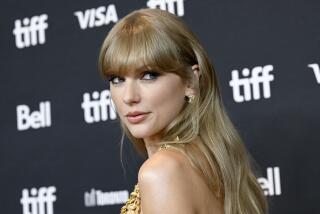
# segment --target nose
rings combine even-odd
[[[139,87],[137,82],[133,80],[127,80],[125,83],[125,88],[123,96],[123,102],[129,105],[130,105],[141,102],[140,101],[140,92]]]

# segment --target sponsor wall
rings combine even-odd
[[[318,202],[320,171],[317,165],[320,161],[319,155],[320,83],[319,55],[320,17],[320,3],[315,1],[275,1],[259,2],[251,0],[237,1],[148,0],[144,1],[41,1],[25,2],[13,0],[5,0],[2,4],[0,16],[1,69],[0,90],[2,94],[0,101],[0,168],[1,180],[0,213],[43,214],[119,213],[120,208],[127,199],[136,181],[137,168],[144,161],[137,156],[129,141],[125,141],[122,165],[120,157],[120,145],[121,133],[117,116],[113,109],[107,83],[102,80],[98,72],[97,61],[100,45],[111,27],[120,19],[132,10],[147,7],[167,10],[180,16],[196,34],[208,52],[217,72],[226,108],[258,166],[260,173],[258,180],[270,204],[270,213],[320,213]]]

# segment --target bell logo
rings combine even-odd
[[[30,191],[27,189],[23,189],[22,192],[22,197],[20,201],[21,205],[22,203],[22,208],[23,214],[54,214],[54,209],[53,204],[56,200],[56,196],[54,194],[56,191],[56,187],[52,186],[48,187],[42,187],[38,189],[34,188],[33,187]]]
[[[51,109],[49,100],[44,102],[40,102],[39,107],[39,111],[35,111],[31,113],[30,112],[30,108],[26,105],[18,105],[16,109],[17,115],[17,128],[19,131],[26,130],[30,128],[37,129],[43,127],[50,127],[51,125]]]
[[[118,18],[116,10],[115,5],[111,4],[107,7],[103,6],[96,8],[88,9],[83,12],[84,11],[78,11],[74,12],[74,15],[78,18],[79,24],[81,29],[84,30],[88,28],[98,27],[103,25],[107,25],[111,22],[117,23],[118,19]]]
[[[280,172],[280,168],[278,167],[272,167],[274,168],[269,167],[268,169],[267,167],[267,178],[262,178],[264,177],[258,178],[258,182],[260,183],[261,187],[262,188],[265,195],[268,196],[281,195],[281,191]]]
[[[319,64],[313,63],[315,64],[308,64],[308,67],[312,69],[316,78],[317,83],[320,84],[320,71]]]
[[[239,78],[239,70],[234,70],[231,72],[232,78],[229,84],[232,88],[233,92],[233,97],[235,102],[239,102],[250,101],[253,96],[254,101],[260,99],[260,87],[262,83],[263,98],[270,98],[271,96],[270,82],[274,80],[274,75],[269,73],[274,70],[272,65],[267,65],[265,66],[258,66],[253,68],[251,72],[248,68],[244,68],[242,71],[243,78]],[[239,90],[243,88],[243,95]],[[251,77],[248,76],[251,74]]]
[[[175,14],[178,16],[183,16],[184,14],[184,0],[149,0],[147,3],[147,7],[151,8],[153,9],[158,8],[162,10],[166,10],[171,13]]]
[[[100,120],[105,121],[109,119],[113,120],[117,118],[116,113],[114,109],[113,103],[111,99],[110,91],[109,90],[105,90],[100,93],[96,91],[95,90],[92,94],[92,100],[89,93],[84,93],[83,97],[83,101],[81,105],[81,106],[84,111],[84,120],[88,123],[92,123],[102,121]]]

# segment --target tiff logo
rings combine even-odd
[[[162,10],[167,10],[167,11],[177,15],[178,16],[183,16],[184,14],[184,0],[149,0],[147,3],[147,7],[151,8],[153,9],[158,8]]]
[[[115,5],[111,4],[107,7],[103,6],[96,8],[88,9],[83,12],[84,11],[78,11],[74,12],[74,15],[78,18],[79,24],[81,29],[84,30],[88,28],[98,27],[104,25],[108,25],[111,21],[115,23],[118,21],[118,18],[116,10]]]
[[[236,102],[250,101],[253,96],[254,101],[260,99],[260,87],[262,83],[263,98],[270,98],[271,96],[270,82],[274,80],[274,75],[269,73],[274,70],[272,65],[267,65],[265,66],[257,66],[253,68],[251,72],[247,67],[242,70],[242,78],[239,78],[239,70],[234,70],[231,72],[232,78],[229,83],[233,90],[233,97]],[[243,88],[243,94],[239,91]],[[249,77],[250,73],[252,75]]]
[[[45,42],[45,31],[48,27],[48,23],[46,22],[48,18],[48,14],[43,14],[38,16],[34,16],[30,18],[25,18],[22,20],[15,20],[15,27],[13,31],[14,36],[15,34],[15,39],[16,47],[20,49],[31,46],[31,45],[34,46],[38,44],[44,44]]]
[[[85,192],[84,197],[84,202],[86,207],[103,206],[110,205],[121,204],[125,203],[128,199],[129,195],[128,191],[126,190],[117,191],[103,192],[99,190],[91,189],[91,191],[89,192]]]
[[[81,106],[84,111],[84,120],[88,123],[92,123],[101,121],[105,121],[109,119],[113,120],[117,118],[113,103],[111,99],[110,91],[109,90],[105,90],[100,93],[96,91],[95,90],[92,94],[92,100],[90,94],[91,93],[84,93],[83,97],[83,101],[81,105]]]
[[[268,196],[281,195],[281,191],[280,172],[280,168],[278,167],[268,167],[267,170],[267,178],[263,178],[263,177],[257,179],[261,186],[265,195]]]
[[[26,105],[19,105],[16,107],[17,117],[17,129],[20,131],[26,130],[30,128],[36,129],[40,128],[49,127],[51,126],[51,108],[49,100],[44,102],[40,102],[39,107],[39,111],[36,111],[30,112],[30,108]]]
[[[319,64],[313,63],[315,64],[308,64],[308,67],[312,69],[315,75],[317,83],[320,84],[320,71]]]
[[[52,186],[48,187],[42,187],[38,189],[34,188],[33,187],[30,191],[27,189],[23,189],[22,192],[22,197],[20,201],[22,205],[23,214],[52,214],[54,213],[54,209],[53,204],[56,200],[56,196],[54,194],[56,191],[56,187]]]

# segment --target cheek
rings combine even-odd
[[[166,126],[167,125],[178,115],[182,108],[185,102],[184,99],[184,90],[180,87],[178,87],[173,84],[174,88],[168,84],[164,84],[163,86],[152,92],[154,95],[149,97],[148,100],[152,100],[152,106],[157,117],[156,119],[160,122],[161,122],[161,126]],[[151,94],[151,89],[150,92]]]
[[[112,100],[114,104],[115,110],[119,113],[123,112],[120,110],[122,109],[121,106],[122,106],[121,103],[121,98],[120,94],[118,90],[114,90],[110,89],[111,97]]]
[[[158,103],[157,104],[157,109],[163,113],[166,115],[170,116],[171,115],[175,115],[179,113],[182,107],[184,102],[183,99],[183,95],[180,93],[168,93],[167,96],[158,97],[160,98]]]

